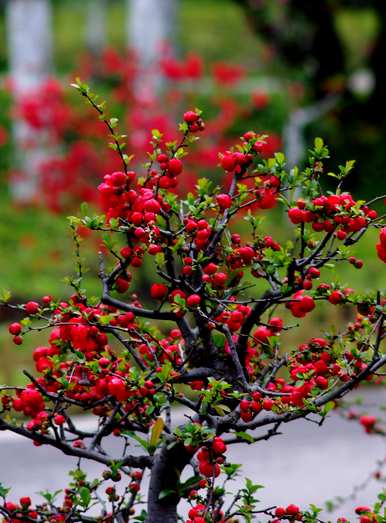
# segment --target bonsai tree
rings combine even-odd
[[[31,382],[25,387],[1,386],[0,429],[20,434],[37,445],[48,445],[80,460],[63,498],[47,492],[39,505],[26,496],[15,502],[7,498],[8,490],[2,485],[0,512],[6,522],[58,522],[129,521],[155,523],[253,522],[260,519],[320,521],[317,508],[302,510],[293,503],[287,507],[262,507],[254,497],[259,486],[246,479],[245,486],[229,497],[226,490],[240,467],[227,461],[227,448],[234,443],[254,444],[278,435],[281,425],[310,416],[322,422],[346,394],[363,381],[371,381],[386,363],[382,342],[384,338],[385,302],[380,291],[359,294],[337,282],[331,284],[326,265],[350,263],[359,270],[364,262],[350,255],[350,249],[371,229],[379,229],[379,242],[376,247],[380,261],[386,262],[386,229],[373,206],[379,199],[356,201],[342,186],[354,163],[349,162],[331,174],[338,181],[334,192],[322,190],[329,152],[321,139],[316,139],[306,169],[287,172],[283,153],[263,160],[264,137],[248,130],[236,146],[219,154],[222,183],[200,178],[195,191],[179,198],[174,191],[184,171],[184,155],[205,127],[199,110],[184,113],[179,142],[165,143],[159,131],[152,130],[151,151],[142,173],[130,170],[130,157],[124,151],[124,138],[117,131],[117,120],[106,115],[105,106],[81,81],[74,85],[95,109],[111,133],[111,146],[122,160],[122,171],[107,174],[98,188],[106,214],[70,218],[77,254],[76,274],[70,281],[75,293],[63,301],[49,296],[17,306],[3,296],[4,306],[20,308],[25,318],[8,326],[17,346],[28,332],[49,330],[48,345],[37,347],[32,354],[37,373],[25,372]],[[295,347],[285,344],[287,330],[298,329],[301,338],[304,318],[316,308],[343,306],[353,309],[353,320],[335,330],[327,330]],[[102,233],[103,245],[99,253],[100,297],[88,297],[83,287],[84,269],[79,252],[78,225]],[[288,223],[281,240],[264,233],[263,215],[270,213]],[[374,507],[357,507],[362,523],[381,521],[382,498]],[[100,478],[89,479],[80,466],[85,459],[104,464],[105,470]],[[138,271],[153,269],[151,287],[133,293]],[[84,431],[74,415],[85,412],[95,419],[95,430]],[[369,433],[381,431],[377,419],[367,416],[360,420]],[[120,440],[122,452],[112,455],[106,444],[111,437]],[[240,218],[247,222],[248,234],[236,232]],[[183,408],[185,422],[175,423],[176,407]],[[178,515],[183,498],[187,508]]]

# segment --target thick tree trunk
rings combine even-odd
[[[86,41],[87,49],[98,58],[106,45],[107,38],[106,37],[107,0],[88,0],[87,9]]]
[[[154,463],[151,472],[151,476],[148,495],[148,515],[146,523],[177,523],[177,506],[180,499],[177,491],[178,481],[183,470],[189,462],[191,457],[181,445],[175,445],[169,452],[165,445],[155,457]],[[160,498],[161,491],[167,491],[171,493]]]
[[[173,53],[176,27],[177,0],[127,0],[128,48],[134,51],[138,60],[140,71],[136,89],[138,98],[142,99],[152,98],[162,85],[162,80],[159,69],[159,62],[161,57],[168,53]]]
[[[370,57],[369,64],[370,68],[374,75],[375,81],[375,86],[374,91],[370,97],[365,109],[365,115],[370,123],[381,124],[385,125],[385,113],[383,109],[386,85],[386,70],[385,66],[386,46],[386,7],[385,2],[381,0],[377,0],[375,3],[379,26],[379,30],[378,37],[375,43],[373,51]]]
[[[10,71],[16,103],[26,94],[40,87],[46,79],[51,67],[52,39],[51,28],[51,6],[49,0],[8,0],[6,7],[6,17]],[[13,127],[13,134],[19,169],[22,173],[20,179],[14,181],[11,188],[15,199],[19,201],[30,201],[36,199],[38,192],[38,182],[39,166],[47,157],[47,153],[42,144],[42,138],[36,130],[23,121],[14,118]]]

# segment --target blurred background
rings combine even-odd
[[[12,291],[12,300],[22,302],[46,295],[63,296],[70,292],[64,278],[72,272],[73,256],[72,239],[65,217],[78,212],[81,201],[98,210],[97,186],[104,175],[120,168],[119,160],[107,146],[106,130],[69,84],[78,76],[108,102],[109,112],[120,119],[120,130],[128,135],[128,152],[135,154],[134,165],[144,163],[151,129],[157,128],[171,141],[176,135],[176,124],[185,110],[200,107],[208,127],[187,161],[183,191],[191,189],[201,175],[219,176],[217,155],[250,129],[269,135],[264,153],[267,157],[280,149],[286,152],[288,166],[301,165],[314,136],[322,136],[331,148],[331,170],[348,159],[356,159],[356,169],[345,188],[364,200],[386,192],[386,104],[386,4],[385,0],[129,0],[0,0],[0,292]],[[21,348],[12,347],[6,329],[10,313],[0,312],[0,382],[22,383],[21,369],[30,366],[30,349],[44,339],[30,337]],[[384,275],[375,254],[375,238],[370,236],[353,253],[367,262],[361,272],[348,265],[338,275],[349,286],[364,289],[384,286]],[[89,268],[87,286],[92,293],[99,293],[94,256],[99,242],[83,230],[83,253]],[[267,230],[280,238],[289,233],[280,210],[271,213],[272,219],[266,223]],[[328,320],[340,322],[321,308],[306,324],[306,337]],[[295,337],[287,343],[302,341]],[[147,283],[139,280],[138,288]]]

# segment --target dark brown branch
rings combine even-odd
[[[235,413],[233,413],[223,418],[219,418],[218,422],[220,431],[227,430],[230,428],[243,431],[257,428],[271,424],[281,422],[286,423],[293,420],[305,417],[308,411],[306,410],[300,410],[292,412],[288,412],[283,414],[272,414],[250,422],[242,423],[234,423]],[[351,380],[338,388],[324,394],[316,399],[314,403],[316,407],[321,407],[330,401],[342,398],[346,394],[362,381],[386,364],[386,354],[382,358],[377,359],[364,370]]]
[[[151,467],[152,461],[152,456],[126,456],[123,460],[112,457],[106,456],[100,453],[89,450],[79,448],[75,448],[61,441],[59,441],[49,436],[36,432],[31,432],[24,428],[12,425],[0,418],[0,431],[4,431],[6,430],[25,437],[33,441],[37,441],[58,449],[67,455],[86,459],[100,463],[109,466],[114,462],[119,462],[121,467],[125,466],[141,468]]]

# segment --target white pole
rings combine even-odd
[[[86,34],[86,41],[87,47],[92,54],[99,56],[105,47],[107,39],[106,34],[107,0],[88,0],[87,9]]]
[[[127,0],[128,9],[127,12],[127,22],[128,48],[136,53],[140,68],[140,73],[137,85],[137,95],[141,98],[151,97],[161,86],[162,81],[159,72],[159,61],[162,56],[166,46],[169,46],[169,50],[173,52],[176,28],[177,0]]]
[[[44,83],[51,68],[52,59],[51,6],[49,0],[8,0],[6,4],[6,20],[10,74],[14,90],[15,101],[17,102],[26,94],[38,88]],[[30,201],[36,198],[38,194],[38,181],[39,167],[47,156],[47,152],[42,144],[42,138],[39,133],[25,122],[15,118],[13,124],[13,137],[17,152],[18,166],[23,174],[22,178],[13,182],[11,187],[14,198],[19,201]],[[25,148],[26,144],[34,143],[33,147]]]

